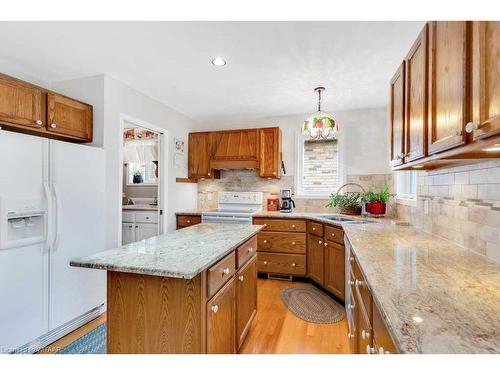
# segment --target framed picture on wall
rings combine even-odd
[[[185,153],[185,144],[184,140],[174,137],[174,152],[175,154],[184,155]]]

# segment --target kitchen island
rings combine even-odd
[[[235,353],[243,342],[256,312],[256,235],[263,227],[259,225],[247,225],[201,224],[71,261],[72,266],[107,270],[107,352],[111,354],[124,353]]]

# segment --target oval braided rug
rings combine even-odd
[[[345,315],[344,307],[319,289],[312,286],[292,286],[280,291],[280,297],[283,302],[292,313],[301,319],[313,323],[321,323],[323,324],[334,323],[344,319]]]

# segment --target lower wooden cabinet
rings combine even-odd
[[[380,354],[387,354],[398,353],[398,349],[391,336],[383,320],[382,315],[377,306],[373,303],[373,335],[374,341],[373,345],[375,353]]]
[[[308,274],[311,279],[319,284],[323,285],[324,281],[324,252],[323,239],[317,236],[309,234],[307,242],[308,242],[308,252],[307,256],[308,270]]]
[[[230,354],[235,353],[235,319],[236,315],[235,292],[235,282],[233,277],[207,304],[207,318],[206,322],[207,330],[207,354]]]
[[[236,282],[236,349],[238,350],[241,346],[250,328],[252,322],[257,310],[257,258],[255,255],[244,267],[240,269],[236,275],[235,284]]]
[[[325,240],[324,245],[325,250],[324,257],[324,287],[331,292],[343,300],[345,299],[345,254],[344,246],[334,242]]]

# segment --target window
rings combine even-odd
[[[417,197],[417,171],[395,171],[396,193],[396,197],[398,202],[402,203],[415,204]]]
[[[143,178],[142,184],[157,184],[158,180],[156,174],[156,166],[155,162],[149,161],[151,162],[142,162],[144,163],[136,162],[128,163],[128,177],[127,184],[134,184],[134,173],[140,172]]]
[[[337,190],[341,183],[339,142],[337,139],[317,140],[312,140],[306,135],[300,134],[298,137],[298,156],[296,177],[297,195],[302,196],[326,197]]]

